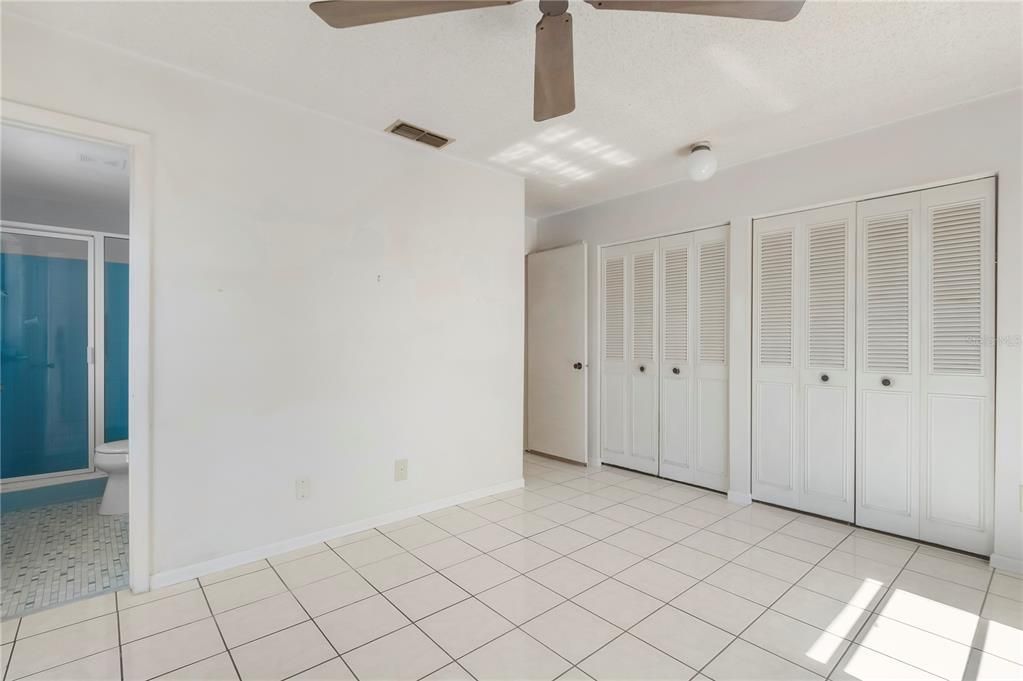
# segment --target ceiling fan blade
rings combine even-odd
[[[538,122],[557,117],[572,112],[575,108],[573,46],[571,14],[565,12],[558,15],[544,15],[536,26],[535,65],[534,70],[534,120]]]
[[[506,5],[514,4],[520,0],[324,0],[311,3],[310,9],[333,28],[345,28],[433,14]]]
[[[608,10],[624,10],[654,12],[680,13],[785,22],[793,19],[801,10],[805,0],[584,0],[597,9]]]

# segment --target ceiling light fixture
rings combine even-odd
[[[716,156],[712,150],[709,142],[705,141],[701,141],[692,145],[687,161],[688,169],[688,174],[693,181],[700,182],[707,180],[715,174],[717,167],[717,161]]]

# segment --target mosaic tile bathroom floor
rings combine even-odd
[[[125,588],[128,583],[128,515],[102,516],[98,514],[100,498],[57,504],[3,514],[0,523],[2,535],[2,618],[6,619],[89,596]]]

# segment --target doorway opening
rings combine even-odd
[[[117,591],[129,586],[129,437],[129,384],[131,229],[131,148],[4,120],[0,140],[0,221],[0,335],[3,389],[0,393],[0,508],[3,536],[2,618],[6,620],[79,599]]]

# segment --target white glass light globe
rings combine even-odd
[[[687,161],[688,167],[688,174],[693,181],[700,182],[704,181],[713,176],[717,168],[717,161],[716,156],[707,143],[700,143],[693,146]]]

